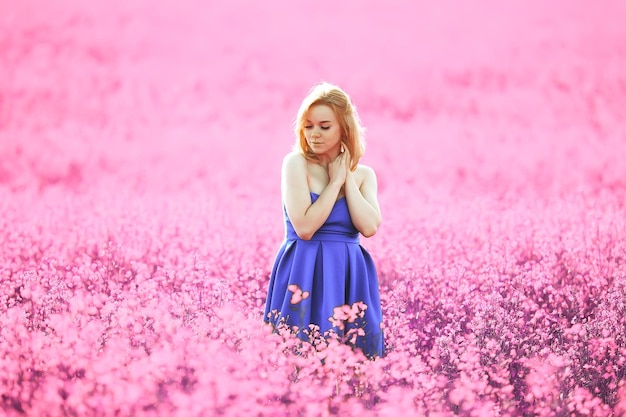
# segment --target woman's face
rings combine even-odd
[[[333,110],[328,105],[318,104],[310,108],[306,117],[303,130],[307,142],[309,146],[315,154],[321,154],[341,149],[341,127],[337,120]]]

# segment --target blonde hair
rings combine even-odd
[[[309,110],[316,105],[326,105],[332,109],[339,124],[340,125],[343,145],[349,150],[351,157],[350,168],[353,172],[356,168],[360,159],[364,155],[365,145],[364,140],[365,132],[355,107],[352,103],[349,96],[340,88],[327,82],[322,82],[312,87],[300,106],[294,125],[294,130],[296,137],[296,141],[294,149],[302,153],[307,160],[312,161],[317,161],[318,157],[309,146],[304,135],[304,128]]]

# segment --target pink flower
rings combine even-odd
[[[291,304],[297,304],[304,300],[308,298],[310,294],[308,291],[302,291],[298,285],[294,284],[289,284],[288,289],[292,294],[290,301]]]

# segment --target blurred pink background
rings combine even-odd
[[[339,84],[352,96],[369,131],[365,161],[379,170],[382,200],[386,206],[400,193],[423,193],[433,187],[448,193],[544,194],[570,192],[593,181],[623,186],[626,50],[626,3],[621,1],[581,2],[506,1],[432,2],[395,0],[388,2],[203,2],[187,0],[157,3],[140,1],[2,1],[0,21],[0,185],[13,191],[63,184],[74,190],[103,186],[176,191],[186,188],[227,190],[236,194],[277,197],[281,157],[292,145],[291,123],[300,101],[312,84],[324,79]]]

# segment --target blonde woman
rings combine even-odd
[[[292,152],[286,155],[283,162],[281,186],[286,235],[276,257],[271,274],[265,310],[265,320],[275,325],[285,321],[302,340],[309,340],[312,328],[318,327],[321,334],[326,336],[332,331],[346,342],[361,350],[369,357],[383,356],[382,316],[376,268],[370,255],[360,244],[360,235],[367,237],[374,235],[381,222],[381,215],[377,197],[377,180],[374,170],[358,163],[364,152],[363,131],[357,112],[348,95],[339,87],[326,83],[320,83],[312,88],[301,104],[295,124],[296,143]]]

